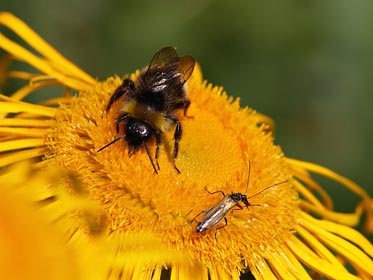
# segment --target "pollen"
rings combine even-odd
[[[205,265],[210,266],[217,261],[224,264],[231,270],[240,266],[241,260],[236,256],[243,255],[248,260],[261,251],[284,241],[297,223],[298,202],[296,190],[291,184],[291,176],[280,148],[273,145],[272,136],[264,131],[268,126],[258,124],[255,110],[239,109],[238,100],[234,101],[224,94],[222,89],[201,83],[201,74],[198,67],[188,83],[188,96],[193,102],[188,112],[191,117],[181,117],[184,129],[177,162],[182,174],[177,174],[170,163],[172,132],[165,134],[159,160],[161,168],[158,175],[154,174],[144,150],[129,156],[126,144],[120,141],[99,152],[96,151],[116,136],[114,121],[119,106],[114,107],[113,112],[107,113],[105,109],[111,94],[121,83],[120,78],[110,78],[91,91],[83,92],[72,99],[71,104],[60,108],[57,117],[58,123],[50,137],[53,153],[53,159],[70,170],[78,172],[91,196],[100,201],[104,210],[110,217],[111,230],[124,231],[153,231],[170,247],[176,246],[192,258],[201,257]],[[250,203],[260,205],[237,211],[228,216],[228,226],[221,230],[213,230],[201,235],[195,233],[196,222],[191,222],[194,216],[218,202],[222,197],[207,193],[204,186],[227,193],[234,192],[244,192],[248,183],[248,196],[255,194],[263,189],[281,181],[288,182],[274,187],[252,198]],[[249,183],[246,180],[250,169]],[[225,252],[217,255],[216,251]]]

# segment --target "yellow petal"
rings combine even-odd
[[[65,245],[60,235],[46,223],[43,217],[39,215],[34,205],[24,197],[21,197],[12,191],[9,185],[10,181],[5,181],[0,178],[0,279],[33,279],[37,280],[50,279],[56,280],[61,279],[80,279],[80,275],[78,265],[72,256],[72,252],[63,245]]]
[[[29,139],[24,139],[16,140],[1,142],[0,145],[0,152],[4,151],[8,151],[16,149],[21,149],[25,148],[36,147],[45,145],[45,140],[43,139],[36,139],[33,138]]]
[[[16,57],[21,59],[43,72],[49,74],[59,80],[62,80],[69,84],[71,83],[73,88],[85,89],[87,84],[93,85],[97,82],[87,74],[61,55],[61,54],[48,44],[37,34],[18,18],[7,12],[2,12],[0,15],[0,23],[13,31],[38,52],[46,57],[47,60],[37,58],[37,57],[23,48],[7,39],[6,37],[0,34],[0,46]],[[58,72],[53,70],[48,64],[53,65],[54,68],[59,69],[60,72],[68,74],[69,76],[79,78],[70,80],[62,77]],[[78,79],[83,80],[80,83]],[[78,86],[76,88],[72,85]],[[49,59],[50,63],[47,62]]]
[[[13,113],[26,112],[51,117],[56,113],[56,109],[44,106],[27,103],[25,102],[10,100],[6,97],[2,95],[0,95],[0,99],[4,100],[8,100],[6,101],[1,101],[0,104],[0,112],[7,113]]]
[[[297,166],[299,166],[305,169],[315,173],[327,177],[340,183],[364,199],[370,200],[369,199],[369,195],[359,186],[358,185],[347,178],[338,174],[327,168],[311,163],[303,161],[287,158],[287,161],[291,164]]]
[[[303,210],[310,211],[329,220],[338,222],[347,225],[352,226],[356,226],[359,224],[361,216],[363,211],[362,207],[357,207],[356,211],[353,213],[341,213],[329,210],[322,207],[317,207],[311,204],[304,201],[301,201],[300,206]]]
[[[1,167],[20,161],[37,157],[43,156],[48,150],[48,149],[44,147],[42,148],[35,148],[30,150],[26,150],[14,152],[7,154],[0,155],[0,167]]]
[[[48,128],[51,127],[54,122],[55,121],[49,120],[29,119],[9,118],[0,118],[0,126],[4,127],[8,126],[9,127],[40,127]]]
[[[349,261],[359,267],[360,267],[373,276],[373,261],[363,252],[348,241],[352,239],[354,243],[358,245],[368,254],[373,257],[373,245],[361,235],[361,234],[350,228],[345,226],[326,221],[319,221],[304,213],[301,215],[304,219],[303,222],[307,229],[317,235],[319,239]],[[338,235],[332,234],[337,233]]]
[[[17,128],[11,127],[13,128],[7,127],[0,127],[0,135],[5,135],[9,134],[13,135],[29,137],[35,137],[37,138],[42,137],[44,136],[46,132],[45,129],[31,128],[15,127]]]
[[[309,267],[313,270],[332,279],[345,279],[358,280],[359,278],[351,274],[345,272],[345,270],[341,270],[334,265],[322,259],[318,256],[312,251],[302,242],[294,236],[291,236],[287,242],[289,247],[297,257],[299,259],[303,262]]]

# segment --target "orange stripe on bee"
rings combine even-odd
[[[140,104],[134,100],[129,100],[128,102],[126,101],[123,103],[120,110],[126,113],[132,117],[146,122],[150,125],[159,130],[163,133],[167,131],[172,127],[173,123],[169,119],[165,118],[164,113],[155,111],[147,107]]]

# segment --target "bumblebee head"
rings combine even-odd
[[[154,133],[154,129],[147,123],[141,120],[133,118],[128,118],[125,128],[126,141],[129,147],[133,148],[136,150],[138,148],[145,142],[152,137]]]

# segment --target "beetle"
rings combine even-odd
[[[224,227],[228,224],[226,216],[236,206],[238,209],[236,210],[241,210],[245,207],[254,206],[261,206],[258,204],[252,204],[247,200],[273,187],[287,182],[287,180],[281,182],[275,183],[271,185],[251,196],[247,198],[247,193],[249,184],[250,170],[250,164],[249,167],[248,176],[245,194],[241,193],[236,193],[232,191],[232,193],[227,195],[222,191],[210,192],[205,186],[205,190],[211,194],[222,193],[223,197],[219,202],[210,208],[206,209],[202,211],[196,216],[192,219],[191,224],[200,214],[205,213],[201,220],[197,225],[196,229],[196,233],[201,233],[216,226],[224,219],[226,225],[216,228],[218,229]],[[243,206],[239,203],[241,202],[245,205]]]

